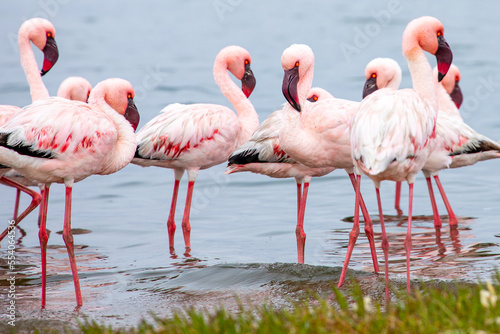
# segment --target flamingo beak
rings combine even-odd
[[[299,103],[298,94],[298,90],[297,88],[299,79],[298,70],[298,65],[288,70],[285,70],[284,75],[282,87],[282,91],[284,96],[291,106],[299,112],[302,110]]]
[[[256,84],[256,80],[252,71],[250,67],[250,64],[245,64],[245,73],[241,80],[242,86],[242,90],[245,95],[248,98],[250,96],[254,89]]]
[[[362,96],[363,99],[367,96],[379,89],[378,88],[376,82],[377,77],[369,77],[371,78],[367,79],[364,85]]]
[[[137,108],[132,98],[128,98],[128,105],[126,110],[124,116],[129,122],[135,131],[136,130],[140,120],[140,116],[138,112]]]
[[[59,56],[58,48],[56,43],[53,37],[47,37],[46,45],[45,46],[43,50],[44,56],[44,58],[41,72],[41,76],[45,75],[53,66],[57,61]]]
[[[463,95],[458,83],[456,80],[454,88],[450,94],[450,96],[452,100],[455,104],[457,108],[458,109],[459,109],[463,101]]]
[[[451,65],[453,59],[453,55],[450,47],[442,35],[437,37],[438,41],[438,48],[435,54],[437,60],[438,74],[438,81],[440,82],[444,77],[447,73]]]

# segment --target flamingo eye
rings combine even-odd
[[[377,76],[376,72],[375,74],[374,72],[372,75],[371,73],[371,78],[376,78]]]
[[[298,60],[295,64],[295,67],[299,67],[299,63]]]
[[[316,95],[314,95],[313,98],[314,101],[317,101],[318,100],[318,96]]]
[[[442,32],[440,31],[437,32],[437,37],[438,37],[442,36]]]
[[[250,63],[250,61],[249,60],[245,60],[244,63],[245,65],[249,65]]]
[[[457,75],[455,78],[456,83],[457,82],[459,82],[459,78]]]
[[[132,98],[132,94],[130,93],[127,94],[127,95],[130,100]]]
[[[52,38],[53,37],[51,32],[47,32],[46,36],[49,38]]]

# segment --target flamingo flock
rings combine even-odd
[[[175,257],[175,214],[181,178],[187,172],[188,186],[181,226],[184,240],[185,256],[191,256],[191,206],[195,182],[200,171],[227,162],[226,174],[250,172],[277,178],[295,178],[297,194],[296,238],[298,263],[305,263],[305,209],[311,178],[326,175],[337,169],[346,170],[353,187],[354,220],[338,285],[342,286],[360,231],[360,208],[364,218],[364,229],[370,248],[374,272],[380,271],[374,233],[374,226],[361,193],[361,180],[363,175],[373,180],[379,213],[387,301],[389,297],[389,240],[384,219],[380,189],[381,181],[396,181],[395,208],[400,216],[401,182],[406,181],[409,187],[407,232],[405,240],[408,291],[410,291],[410,259],[412,248],[413,187],[418,174],[422,171],[426,179],[436,229],[442,225],[433,190],[431,175],[435,182],[448,212],[450,228],[456,228],[458,221],[438,176],[442,169],[468,166],[480,161],[500,158],[500,144],[474,131],[458,113],[463,97],[459,86],[460,72],[452,62],[453,54],[444,36],[444,26],[438,19],[426,16],[409,22],[402,36],[402,50],[411,74],[412,89],[399,89],[403,71],[391,58],[377,58],[367,64],[364,73],[365,83],[360,89],[363,98],[360,102],[341,99],[318,87],[312,87],[315,63],[313,50],[305,44],[293,44],[282,52],[281,66],[284,71],[281,89],[286,102],[259,125],[258,114],[249,99],[257,83],[251,68],[252,59],[247,49],[234,45],[225,47],[215,57],[213,72],[215,82],[235,110],[222,105],[202,103],[168,105],[136,132],[140,117],[134,101],[135,92],[132,83],[120,78],[106,78],[93,87],[82,77],[70,77],[62,83],[56,97],[50,96],[41,78],[55,65],[59,57],[54,26],[46,19],[30,19],[20,27],[18,36],[21,62],[30,88],[32,103],[24,107],[0,106],[0,183],[18,188],[13,220],[16,225],[40,204],[39,232],[42,278],[41,308],[46,307],[47,232],[46,225],[50,184],[57,183],[65,184],[65,204],[63,234],[73,277],[77,308],[83,305],[71,227],[72,191],[74,184],[93,175],[110,175],[131,163],[146,167],[153,166],[174,169],[174,182],[169,214],[166,218],[169,252]],[[18,216],[20,191],[33,197],[29,207]],[[37,65],[31,43],[44,53],[42,69]],[[435,55],[437,65],[434,71],[425,54]],[[40,193],[33,190],[29,186],[40,186]],[[231,75],[242,84],[240,88],[232,79]],[[0,241],[7,235],[7,229],[0,237]]]

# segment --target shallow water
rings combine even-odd
[[[386,2],[312,2],[231,1],[146,3],[115,1],[41,1],[7,3],[0,15],[2,46],[0,50],[0,97],[2,104],[25,105],[31,100],[15,45],[17,30],[25,18],[43,14],[56,25],[60,59],[54,68],[43,79],[52,95],[65,77],[80,74],[94,84],[108,77],[122,77],[132,82],[137,92],[136,102],[141,116],[141,127],[169,103],[209,102],[229,105],[212,80],[212,65],[216,54],[225,45],[238,44],[250,50],[257,86],[251,97],[262,121],[284,102],[281,92],[282,70],[279,62],[282,51],[292,43],[308,43],[316,53],[314,85],[328,89],[336,97],[360,100],[364,67],[373,57],[392,57],[403,65],[403,88],[411,85],[400,49],[401,34],[408,21],[422,15],[434,15],[444,22],[447,38],[462,73],[461,85],[465,98],[461,113],[468,124],[489,138],[497,138],[500,118],[496,113],[500,105],[499,44],[494,40],[500,26],[493,3],[486,10],[469,2],[458,7],[452,1]],[[282,306],[308,288],[328,296],[331,285],[337,282],[347,247],[352,221],[354,192],[343,170],[312,181],[307,206],[305,228],[307,235],[305,265],[296,265],[295,216],[295,185],[293,180],[277,180],[250,174],[223,175],[224,165],[200,172],[196,183],[191,216],[192,256],[184,257],[180,223],[187,184],[181,183],[177,213],[176,259],[169,255],[166,223],[173,184],[172,171],[131,165],[114,175],[90,177],[74,186],[72,225],[75,229],[75,243],[84,303],[78,315],[123,326],[134,325],[153,310],[161,316],[188,305],[211,308],[221,305],[237,310],[236,294],[245,302],[260,304],[267,300]],[[424,179],[420,176],[415,188],[412,264],[412,277],[470,281],[489,277],[499,261],[499,181],[494,172],[500,169],[500,161],[487,161],[471,167],[441,172],[441,180],[459,220],[459,230],[449,231],[445,207],[437,200],[444,224],[437,238]],[[49,241],[47,310],[39,311],[41,282],[36,213],[30,215],[16,232],[16,303],[19,323],[36,323],[37,319],[63,325],[75,323],[73,282],[61,234],[64,205],[63,186],[52,185],[47,227],[52,231]],[[391,247],[389,260],[391,279],[398,282],[405,277],[403,240],[406,232],[406,216],[397,217],[393,208],[394,184],[384,183],[381,189]],[[382,276],[374,275],[366,237],[361,233],[350,264],[353,279],[383,291]],[[374,222],[379,261],[383,268],[375,193],[369,180],[364,180],[361,187]],[[0,313],[7,322],[8,291],[6,242],[1,248],[1,276]],[[0,221],[6,225],[12,214],[15,190],[0,186]],[[407,188],[403,187],[403,210],[407,213]],[[29,203],[24,196],[21,208]]]

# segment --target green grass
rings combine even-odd
[[[359,287],[355,286],[347,294],[335,289],[329,301],[314,297],[305,298],[299,302],[294,302],[292,307],[278,309],[268,306],[245,307],[241,305],[239,312],[230,313],[222,309],[211,311],[188,309],[179,312],[167,319],[156,318],[154,323],[143,322],[133,329],[116,329],[93,322],[88,322],[81,325],[81,331],[88,334],[101,333],[167,333],[171,334],[232,333],[404,333],[500,333],[500,294],[500,276],[497,272],[491,281],[474,284],[457,283],[453,284],[433,284],[425,283],[417,284],[414,291],[408,295],[405,290],[395,290],[395,296],[389,305],[364,297]]]

